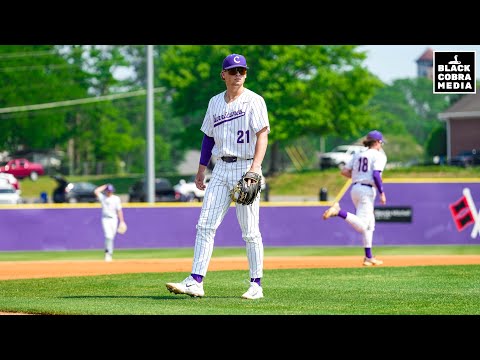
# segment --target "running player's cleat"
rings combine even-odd
[[[338,202],[335,202],[332,206],[323,213],[323,219],[325,220],[331,217],[339,215],[340,207]]]
[[[197,282],[191,275],[179,283],[167,283],[166,286],[169,291],[175,294],[185,294],[189,295],[193,297],[204,297],[203,281],[202,283]]]
[[[383,264],[383,261],[375,258],[369,258],[365,257],[363,263],[364,266],[368,266],[381,265]]]
[[[261,286],[260,286],[255,282],[251,282],[248,290],[242,296],[243,299],[249,299],[251,300],[263,298],[263,290]]]

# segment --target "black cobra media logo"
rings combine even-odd
[[[433,51],[433,94],[476,94],[476,80],[475,69],[476,55],[475,51],[459,51],[455,52],[447,51]]]

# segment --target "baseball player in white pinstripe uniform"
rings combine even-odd
[[[114,241],[117,231],[119,221],[124,222],[123,210],[122,209],[121,200],[118,196],[114,194],[115,189],[113,185],[109,184],[98,186],[94,191],[100,202],[102,209],[102,225],[104,233],[105,255],[104,261],[111,262],[113,257]]]
[[[204,134],[198,171],[195,180],[197,188],[206,190],[199,219],[195,229],[197,229],[191,275],[179,283],[167,283],[166,287],[170,292],[198,297],[204,297],[203,279],[206,275],[213,250],[215,233],[225,216],[231,204],[230,191],[246,171],[262,173],[261,167],[267,148],[270,129],[267,108],[263,97],[244,87],[248,66],[244,56],[237,54],[230,54],[224,60],[220,76],[225,82],[227,89],[210,99],[201,129]],[[261,284],[263,273],[264,251],[261,233],[259,229],[259,195],[252,205],[236,205],[236,214],[246,246],[249,267],[250,283],[249,289],[241,296],[246,299],[258,299],[263,297],[263,290]],[[204,183],[206,168],[212,155],[218,158],[207,188]]]
[[[380,202],[386,205],[386,198],[382,181],[382,173],[385,168],[387,160],[385,153],[381,149],[384,142],[382,133],[376,130],[374,130],[368,133],[363,143],[368,149],[365,151],[355,154],[350,161],[341,171],[341,175],[352,179],[351,198],[356,209],[356,215],[341,209],[338,202],[324,212],[323,219],[325,220],[333,216],[338,216],[342,218],[361,234],[364,247],[365,255],[363,262],[363,266],[382,265],[383,261],[375,258],[372,254],[373,233],[375,229],[374,202],[377,192],[380,194]]]

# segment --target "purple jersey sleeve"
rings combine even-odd
[[[380,194],[383,193],[383,185],[381,175],[381,171],[377,170],[374,170],[373,173],[373,178],[376,186]]]
[[[212,150],[215,143],[214,138],[210,137],[205,134],[202,141],[201,153],[200,162],[201,165],[207,166],[212,154]]]

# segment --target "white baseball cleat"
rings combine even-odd
[[[383,261],[375,258],[369,258],[365,257],[363,263],[364,266],[383,265]]]
[[[340,207],[338,202],[335,202],[332,206],[323,213],[323,219],[325,220],[331,217],[339,215]]]
[[[198,283],[191,275],[179,283],[167,283],[166,286],[169,291],[175,294],[186,294],[193,297],[203,297],[204,295],[203,283]]]
[[[107,253],[105,253],[105,259],[104,257],[105,262],[112,262],[113,259],[111,254]]]
[[[260,286],[255,282],[251,282],[248,290],[242,296],[243,299],[249,299],[251,300],[263,298],[263,290],[261,286]]]

